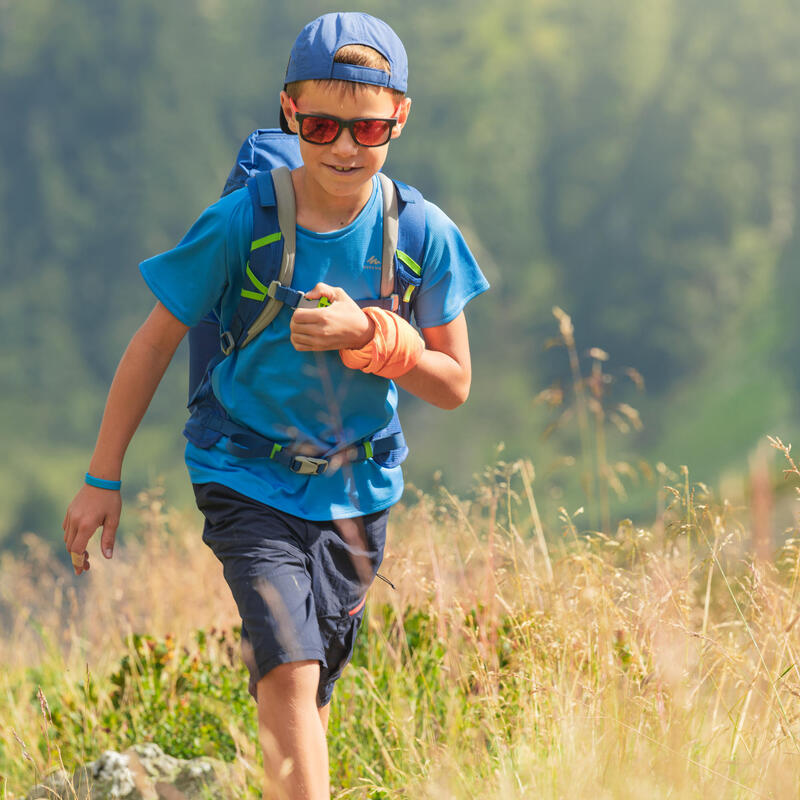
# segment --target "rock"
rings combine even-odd
[[[158,794],[158,800],[187,800],[186,796],[171,784],[162,782],[155,783]]]
[[[132,771],[145,800],[163,800],[159,787],[171,784],[180,769],[181,760],[165,754],[158,745],[151,743],[135,745],[124,752],[129,758]]]
[[[155,781],[172,781],[179,771],[183,762],[179,759],[164,753],[162,749],[155,743],[147,743],[143,744],[137,744],[124,752],[132,760],[136,759],[150,778]]]
[[[145,797],[137,786],[135,777],[130,768],[130,760],[128,756],[112,751],[106,751],[94,762],[75,771],[73,784],[78,800],[152,800]]]
[[[71,777],[63,770],[52,773],[30,791],[25,800],[134,800],[202,800],[210,796],[224,796],[223,790],[230,775],[230,767],[223,762],[207,757],[189,760],[179,759],[166,754],[154,743],[136,744],[124,752],[106,751],[95,761],[78,768]]]
[[[57,800],[68,797],[70,777],[66,771],[60,769],[55,772],[47,776],[41,783],[36,785],[26,796],[25,800],[38,800],[46,798],[50,800],[57,797]]]
[[[212,789],[219,786],[220,782],[216,771],[210,760],[206,759],[200,760],[198,759],[187,763],[183,766],[174,781],[174,787],[190,798],[202,798],[204,794],[204,789]]]

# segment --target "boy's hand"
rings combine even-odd
[[[348,349],[357,349],[366,345],[374,335],[374,324],[361,309],[343,289],[320,283],[304,296],[311,300],[327,297],[332,303],[326,307],[307,309],[298,308],[294,311],[291,322],[291,343],[297,351],[318,351]]]
[[[86,548],[89,541],[97,529],[102,526],[101,549],[106,558],[112,558],[116,532],[121,512],[121,499],[120,492],[84,485],[75,497],[68,509],[62,525],[66,547],[71,556],[76,576],[90,569],[89,556]]]

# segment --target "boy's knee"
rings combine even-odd
[[[257,701],[263,698],[264,702],[272,703],[277,700],[283,703],[295,702],[309,697],[315,700],[320,676],[320,666],[318,660],[308,660],[280,664],[273,668],[257,682],[256,691]]]

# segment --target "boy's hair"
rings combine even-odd
[[[334,62],[377,69],[391,75],[391,67],[388,60],[377,50],[367,45],[353,44],[341,47],[335,54]],[[371,85],[338,79],[316,79],[296,81],[285,85],[284,89],[291,98],[296,101],[307,84],[313,83],[327,89],[331,89],[339,87],[347,88],[351,93],[355,94],[359,86]],[[389,89],[398,102],[405,96],[405,92],[393,89]]]

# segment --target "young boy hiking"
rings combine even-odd
[[[100,526],[103,555],[111,559],[121,508],[119,489],[123,455],[180,340],[212,310],[219,320],[220,347],[191,399],[186,460],[200,510],[205,516],[203,539],[219,559],[242,619],[242,647],[257,705],[266,780],[265,797],[316,800],[330,797],[326,732],[333,686],[350,659],[367,592],[383,557],[388,511],[404,491],[400,463],[407,453],[396,415],[397,385],[439,408],[453,408],[466,401],[472,377],[464,305],[489,287],[454,223],[415,191],[380,175],[391,140],[401,135],[409,115],[406,53],[397,35],[382,21],[361,13],[326,14],[304,27],[292,49],[280,103],[282,129],[298,136],[300,167],[261,172],[205,210],[176,248],[141,263],[142,275],[158,299],[154,309],[131,340],[113,380],[86,482],[70,505],[64,521],[65,541],[77,575],[90,568],[87,542]],[[411,308],[421,335],[407,321]]]

